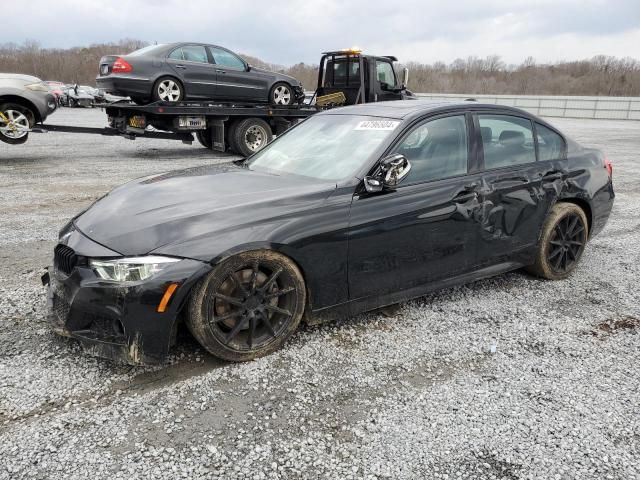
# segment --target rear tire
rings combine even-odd
[[[247,157],[258,151],[272,141],[273,135],[271,128],[267,122],[259,118],[250,118],[239,121],[233,126],[229,136],[230,140],[230,145],[235,152],[245,157]]]
[[[0,119],[0,141],[14,145],[24,144],[28,139],[29,133],[15,130],[15,128],[25,128],[29,129],[35,125],[35,114],[28,108],[21,105],[10,103],[0,105],[0,110],[10,122],[10,125],[6,124]]]
[[[185,95],[185,91],[183,86],[180,81],[173,77],[166,76],[160,78],[155,82],[152,93],[152,97],[155,101],[178,102],[184,99]]]
[[[543,226],[542,233],[538,246],[534,264],[525,268],[529,273],[550,280],[558,280],[566,278],[574,271],[582,255],[588,239],[588,223],[585,211],[573,203],[559,202],[552,208]]]
[[[206,130],[201,130],[196,133],[196,137],[200,144],[204,147],[210,150],[214,149],[213,148],[213,144],[211,134],[211,133],[208,129]]]
[[[195,286],[189,301],[186,323],[193,336],[212,355],[230,361],[247,361],[272,353],[281,347],[297,328],[304,313],[306,298],[306,290],[302,274],[294,262],[282,254],[268,250],[257,250],[238,254],[220,263],[202,280]]]

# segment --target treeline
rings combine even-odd
[[[599,55],[587,60],[558,62],[550,64],[537,63],[531,56],[519,65],[507,64],[497,55],[484,58],[472,57],[456,60],[449,64],[438,62],[431,64],[412,62],[405,63],[410,70],[409,88],[415,92],[480,94],[640,96],[640,61],[633,59]],[[115,43],[65,49],[42,48],[37,42],[30,41],[20,44],[0,44],[0,72],[21,73],[34,75],[42,79],[92,85],[97,74],[99,58],[107,54],[125,54],[148,44],[134,39],[125,39]],[[245,59],[254,66],[283,72],[300,80],[308,91],[316,88],[318,66],[301,63],[289,67],[268,63],[254,57],[244,55]]]

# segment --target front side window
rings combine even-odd
[[[536,162],[535,147],[531,121],[524,118],[506,115],[480,114],[478,118],[484,154],[484,164],[486,170],[524,164]]]
[[[464,115],[457,115],[428,121],[415,127],[402,141],[396,149],[395,153],[403,154],[409,161],[411,165],[411,170],[403,183],[408,184],[436,180],[466,174],[468,157],[466,121]]]
[[[563,139],[559,134],[540,124],[536,123],[536,128],[538,144],[539,161],[554,160],[562,158],[565,148],[565,143]]]
[[[392,65],[388,62],[377,60],[376,63],[376,73],[378,81],[382,83],[386,84],[390,87],[395,87],[396,83],[395,74]]]
[[[250,170],[264,171],[276,174],[291,174],[318,179],[336,181],[352,177],[369,163],[373,154],[380,145],[393,134],[401,122],[395,119],[354,115],[324,114],[311,117],[252,156],[247,165]]]
[[[245,70],[245,64],[243,60],[234,54],[226,50],[220,48],[214,47],[210,47],[211,52],[214,58],[215,63],[219,65],[234,69],[241,70]]]

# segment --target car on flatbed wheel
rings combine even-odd
[[[211,354],[230,361],[248,361],[280,349],[302,321],[314,323],[396,304],[444,287],[465,283],[522,268],[545,279],[567,279],[577,268],[590,239],[605,227],[614,201],[611,164],[600,151],[578,145],[543,120],[516,108],[471,102],[443,103],[396,101],[346,107],[314,114],[244,161],[164,173],[133,181],[112,191],[63,227],[54,254],[53,269],[42,278],[48,284],[52,323],[56,332],[76,339],[93,354],[134,363],[161,362],[174,342],[177,323],[183,317],[191,333]]]
[[[0,73],[0,141],[11,144],[21,144],[27,141],[30,129],[38,123],[42,123],[57,107],[58,103],[56,98],[46,83],[36,77],[25,75]]]
[[[220,46],[196,43],[173,43],[149,46],[123,56],[113,55],[104,56],[100,61],[99,72],[96,82],[98,87],[111,94],[130,97],[137,104],[145,104],[154,101],[178,102],[184,100],[208,99],[229,102],[254,102],[269,103],[273,105],[291,105],[301,103],[304,99],[304,91],[300,82],[294,78],[280,73],[260,69],[250,65],[238,55]]]

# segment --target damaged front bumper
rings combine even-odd
[[[128,282],[103,281],[88,265],[87,258],[120,256],[115,253],[94,242],[75,229],[61,239],[60,244],[66,246],[75,257],[72,262],[73,268],[56,258],[53,267],[41,278],[48,287],[49,320],[55,333],[78,340],[85,351],[92,355],[134,365],[159,363],[163,361],[175,339],[178,315],[184,305],[192,285],[211,268],[208,264],[196,260],[184,259],[174,263],[156,275],[144,281]],[[174,283],[179,285],[163,312],[159,312],[159,305],[169,285]]]

